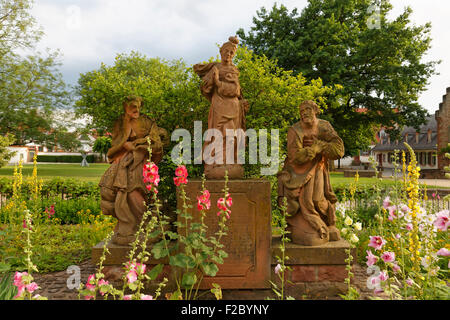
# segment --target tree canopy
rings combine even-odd
[[[54,125],[53,118],[54,113],[67,107],[70,100],[65,84],[59,71],[59,52],[47,52],[43,54],[34,50],[35,43],[44,35],[29,12],[33,2],[29,0],[0,0],[0,97],[0,135],[11,133],[16,137],[15,143],[21,145],[31,142],[46,144],[52,144],[53,138],[49,133],[59,129]],[[20,48],[21,54],[17,52]]]
[[[128,54],[119,54],[112,66],[101,65],[99,69],[81,75],[76,90],[78,100],[75,105],[78,114],[91,116],[92,120],[91,126],[99,131],[111,131],[114,122],[123,111],[122,102],[125,97],[131,94],[141,96],[144,100],[140,111],[156,120],[159,126],[165,128],[169,133],[178,128],[188,129],[193,135],[194,121],[203,121],[203,131],[207,129],[207,121],[210,104],[201,94],[200,87],[201,80],[194,72],[192,66],[187,66],[182,60],[166,61],[156,58],[149,58],[137,52],[132,52]],[[240,71],[240,80],[244,97],[250,102],[250,110],[246,117],[247,128],[258,129],[280,129],[281,153],[285,152],[285,136],[288,128],[299,119],[298,107],[301,102],[308,99],[315,100],[321,107],[326,108],[326,96],[333,92],[334,88],[323,86],[321,80],[308,81],[301,75],[294,75],[292,71],[287,71],[280,67],[273,61],[264,56],[259,56],[245,48],[239,48],[234,62]],[[214,61],[213,57],[208,61]]]
[[[356,153],[358,149],[366,149],[374,134],[373,127],[386,126],[394,136],[405,125],[417,127],[425,122],[427,112],[417,102],[419,96],[426,88],[430,76],[434,74],[437,61],[422,62],[431,44],[430,34],[431,23],[420,26],[414,25],[410,22],[411,8],[406,8],[402,14],[391,20],[386,17],[393,7],[389,1],[357,0],[309,0],[307,6],[299,13],[297,9],[290,11],[283,5],[274,5],[270,11],[264,8],[259,9],[253,19],[253,25],[247,33],[241,28],[237,32],[244,44],[257,53],[277,60],[278,65],[297,74],[301,74],[307,79],[322,79],[324,85],[329,86],[341,85],[342,89],[334,91],[328,98],[328,108],[322,117],[330,121],[344,140],[347,155]]]

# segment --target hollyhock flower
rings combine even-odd
[[[217,207],[222,210],[226,210],[227,209],[225,205],[225,199],[223,198],[219,198],[217,202]]]
[[[91,274],[88,278],[86,285],[86,288],[91,291],[95,290],[96,286],[95,285],[95,275],[93,274]]]
[[[350,241],[354,243],[356,243],[360,240],[359,239],[355,234],[352,234],[350,238]]]
[[[105,279],[101,279],[100,281],[99,279],[98,285],[100,288],[100,293],[102,296],[106,293],[104,292],[106,291],[102,290],[102,286],[110,285],[109,284],[109,282],[104,280]]]
[[[395,254],[396,253],[387,251],[385,252],[381,255],[381,258],[385,263],[390,262],[394,262],[395,260]]]
[[[370,236],[370,240],[368,246],[372,247],[376,250],[380,250],[385,244],[386,242],[382,237],[378,236]]]
[[[141,300],[153,300],[153,296],[149,295],[146,295],[142,294],[141,296]]]
[[[396,234],[395,237],[396,239],[400,239],[401,237],[401,235],[400,234]]]
[[[228,220],[230,217],[231,209],[230,211],[227,207],[225,210],[221,211],[220,210],[217,214],[217,216],[219,216],[223,213],[225,213],[225,214]]]
[[[188,174],[186,167],[183,165],[181,165],[177,167],[175,171],[175,175],[178,177],[182,177],[187,178]]]
[[[26,272],[21,272],[23,273],[17,272],[16,272],[14,276],[14,285],[18,287],[23,286],[24,286],[24,284],[22,278],[23,276],[27,276],[29,274]]]
[[[445,210],[438,212],[436,215],[436,219],[433,224],[439,230],[443,231],[447,231],[447,229],[450,224],[449,214],[449,210]]]
[[[279,264],[277,264],[274,270],[275,274],[277,274],[278,275],[281,271],[281,265]]]
[[[450,250],[449,250],[445,248],[442,248],[438,250],[436,254],[436,255],[441,256],[450,256]]]
[[[344,221],[344,223],[348,226],[352,225],[353,223],[353,221],[348,215]]]
[[[393,219],[397,218],[396,213],[397,208],[394,204],[394,206],[391,206],[387,208],[389,212],[388,220],[391,221],[393,221]]]
[[[16,296],[14,296],[14,299],[16,299],[22,296],[23,293],[25,289],[25,288],[24,284],[23,286],[18,286],[18,292]]]
[[[401,270],[400,265],[399,267],[397,263],[394,263],[392,267],[392,268],[394,272],[395,273],[396,273]]]
[[[381,271],[379,275],[380,282],[381,281],[386,281],[389,277],[386,271]]]
[[[138,276],[136,271],[134,270],[130,270],[126,276],[127,280],[128,278],[128,283],[134,283],[137,279]]]
[[[412,223],[408,223],[408,225],[407,223],[405,227],[406,229],[406,230],[410,231],[414,228],[413,227]]]
[[[387,209],[391,204],[390,198],[388,195],[383,201],[383,208]]]
[[[230,195],[228,194],[227,193],[226,200],[226,205],[229,207],[233,206],[232,205],[232,199]]]
[[[413,281],[411,278],[407,278],[409,279],[405,279],[407,280],[405,281],[408,286],[412,286],[414,282]]]
[[[377,262],[378,258],[377,256],[373,255],[371,251],[370,250],[366,250],[367,256],[366,255],[367,260],[366,264],[368,265],[366,266],[371,266],[375,264]]]
[[[136,265],[136,269],[134,270],[138,271],[136,272],[142,275],[143,274],[146,272],[146,266],[145,264],[137,263]]]
[[[174,183],[176,186],[180,186],[182,184],[187,184],[188,180],[184,177],[174,177],[173,180],[174,178]]]
[[[87,295],[83,298],[86,300],[90,300],[94,298],[94,296],[88,295]]]
[[[31,293],[32,293],[39,288],[37,284],[34,282],[31,283],[27,285],[26,286],[27,291]]]
[[[204,209],[209,210],[211,205],[210,198],[210,194],[208,190],[204,190],[202,193],[202,195],[197,197],[198,202],[197,203],[197,207],[199,211],[204,210]]]
[[[131,300],[132,299],[132,295],[124,295],[123,298],[123,300]]]

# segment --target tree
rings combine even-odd
[[[40,39],[43,33],[36,25],[36,21],[29,12],[33,2],[24,0],[0,0],[0,130],[0,134],[13,133],[17,139],[16,143],[21,145],[31,142],[46,144],[52,136],[47,133],[55,130],[53,122],[53,113],[64,108],[68,105],[70,98],[58,68],[60,64],[58,60],[59,52],[48,52],[44,55],[33,51],[35,43]],[[21,49],[23,53],[19,55],[16,50]],[[25,56],[26,52],[32,53]]]
[[[111,137],[107,136],[99,136],[95,141],[93,147],[93,151],[98,152],[104,157],[105,162],[107,161],[106,156],[106,155],[108,151],[111,147],[111,143],[112,141]]]
[[[188,67],[180,60],[170,62],[159,59],[149,58],[136,52],[127,55],[121,54],[117,56],[113,66],[101,65],[100,69],[82,74],[78,82],[77,91],[78,99],[75,105],[77,114],[92,116],[92,126],[101,131],[111,131],[114,122],[123,111],[122,102],[125,97],[131,94],[143,97],[141,112],[156,120],[159,126],[166,129],[169,133],[178,128],[188,129],[193,137],[194,121],[203,121],[203,130],[207,130],[207,120],[210,104],[200,93],[200,79],[193,71],[193,67]],[[332,88],[323,86],[321,80],[313,80],[309,82],[301,75],[296,75],[277,66],[275,62],[264,56],[257,56],[251,51],[244,48],[239,48],[234,62],[240,71],[240,81],[244,97],[250,102],[250,110],[246,118],[247,128],[258,129],[268,129],[270,139],[270,129],[280,129],[280,138],[284,141],[287,130],[298,118],[298,106],[303,100],[312,99],[324,107],[326,106],[325,96],[333,92]],[[285,144],[280,142],[281,152],[285,151]],[[173,142],[169,148],[177,143]]]
[[[297,74],[301,74],[307,79],[322,79],[324,85],[329,86],[342,85],[342,89],[334,92],[327,97],[329,105],[323,117],[331,122],[339,134],[343,137],[347,155],[354,154],[360,149],[366,149],[374,134],[373,128],[382,125],[388,128],[394,139],[404,125],[418,127],[426,121],[427,112],[417,102],[419,94],[425,90],[430,76],[434,74],[437,61],[422,62],[422,59],[429,49],[431,40],[429,36],[431,25],[428,23],[422,26],[411,25],[410,17],[412,10],[408,8],[399,16],[391,21],[386,18],[392,7],[389,1],[355,0],[309,0],[307,5],[299,15],[296,8],[290,12],[283,4],[279,7],[275,4],[269,13],[265,8],[261,8],[253,19],[253,25],[247,34],[242,28],[236,32],[246,45],[260,55],[263,54],[278,61],[278,65]],[[378,17],[379,23],[373,23]]]
[[[7,164],[8,162],[13,156],[15,152],[8,150],[7,147],[11,145],[14,141],[15,140],[14,136],[10,135],[5,135],[7,136],[0,136],[0,168]]]

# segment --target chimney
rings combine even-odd
[[[415,139],[417,145],[419,142],[419,132],[416,132],[415,135]]]
[[[427,143],[431,143],[431,136],[432,132],[431,129],[428,129],[427,134]]]

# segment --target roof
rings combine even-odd
[[[402,140],[397,141],[389,141],[392,143],[388,144],[388,139],[387,135],[381,138],[381,143],[376,144],[372,151],[387,151],[402,150],[406,150],[406,146],[404,144],[406,134],[408,134],[408,139],[407,143],[410,145],[413,150],[437,150],[437,123],[433,115],[427,118],[427,122],[419,128],[419,131],[412,127],[406,127],[402,130],[401,134]],[[416,132],[420,133],[418,143],[416,143]],[[428,142],[428,132],[431,131],[431,140],[432,141]]]

